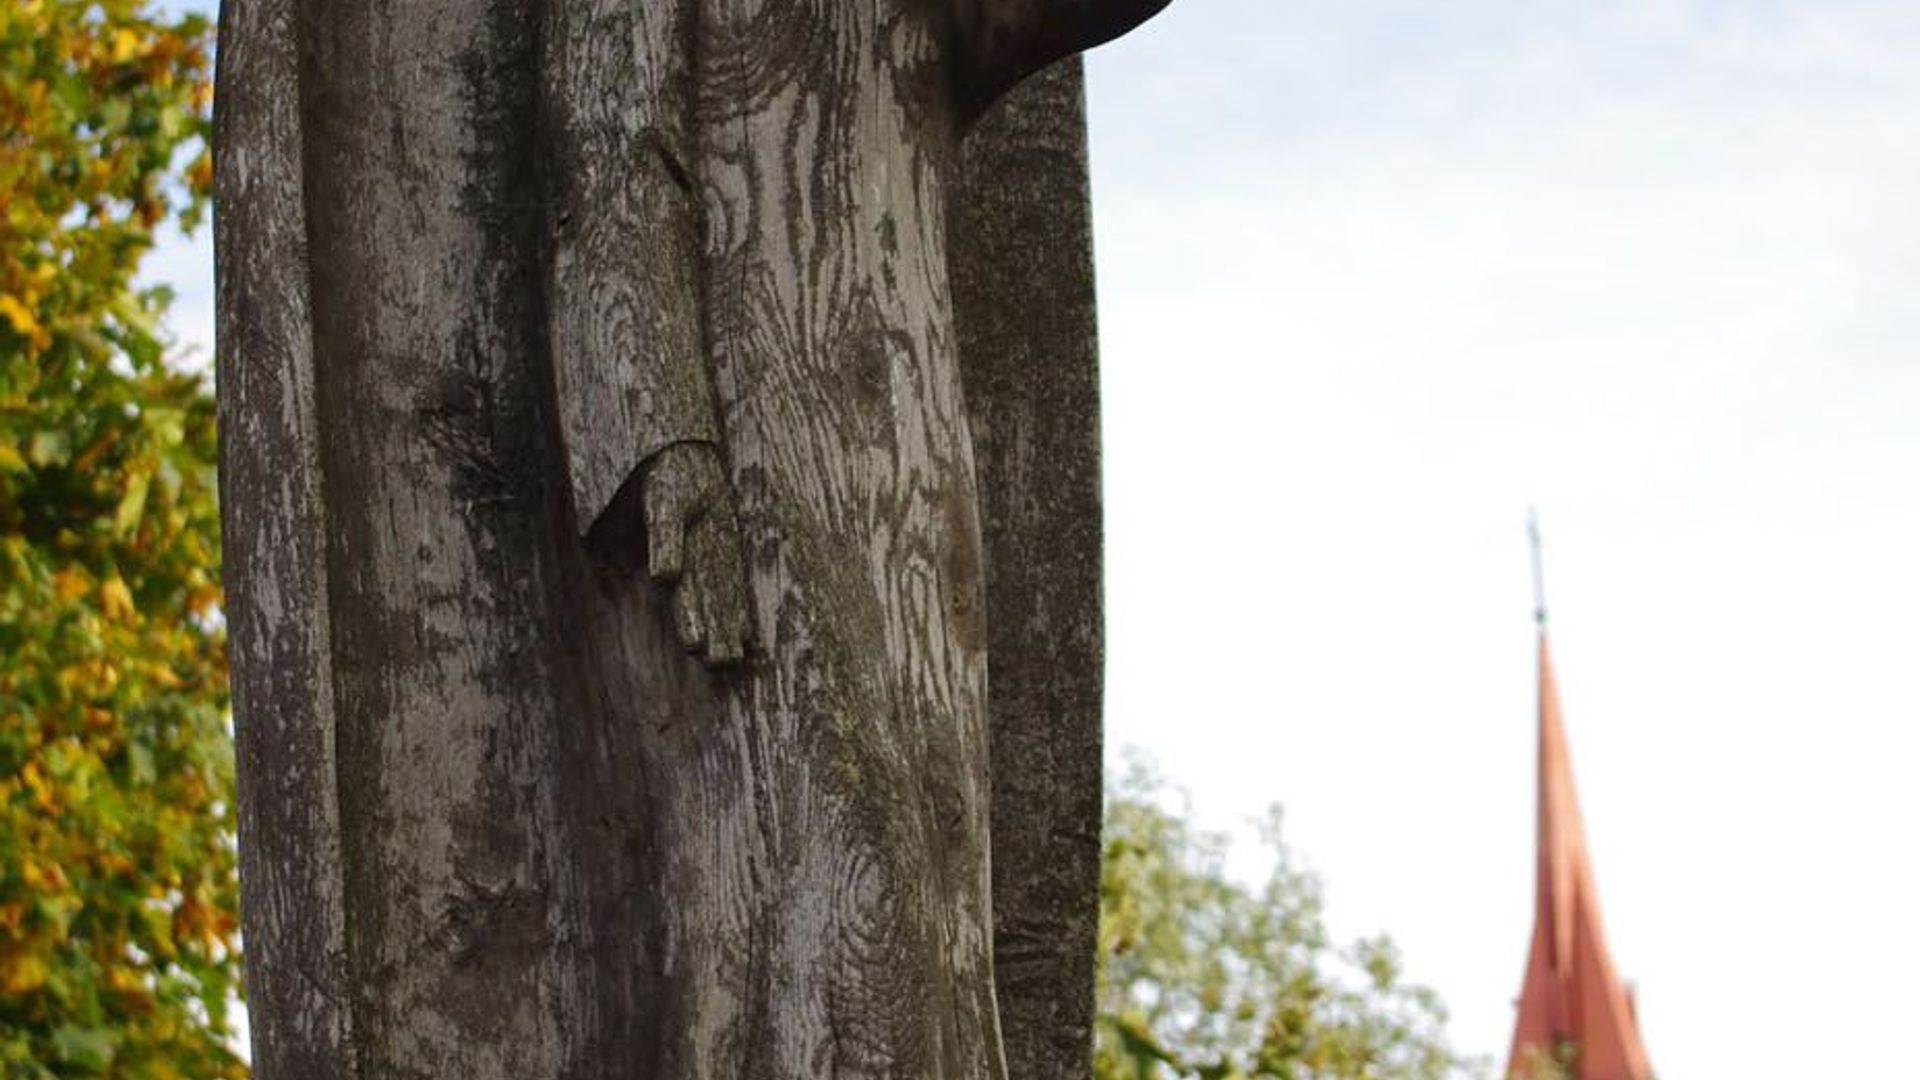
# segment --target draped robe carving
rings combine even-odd
[[[993,146],[1064,182],[1058,250],[1036,258],[991,230],[1020,207],[961,157],[961,133],[977,111],[1043,62],[1126,28],[1158,4],[578,0],[226,0],[217,113],[224,496],[256,1063],[261,1077],[1003,1076],[989,890],[1023,899],[1000,914],[998,944],[1016,1068],[1069,1066],[1085,1020],[1055,999],[1089,970],[1097,821],[1097,503],[1083,175],[1073,71],[1031,89],[1049,108],[1008,118]],[[724,464],[727,490],[708,520],[737,523],[752,651],[692,656],[669,597],[693,579],[650,581],[648,467],[675,446],[707,447]],[[1010,319],[996,286],[1063,275],[1054,302]],[[989,653],[1011,673],[989,726]],[[1067,484],[1054,520],[1036,509],[1042,480]],[[1034,531],[1061,526],[1095,550],[1061,550]],[[1021,873],[989,878],[989,835]],[[989,785],[1025,809],[989,819]],[[1057,400],[1064,444],[1034,430]],[[1022,373],[1055,352],[1070,376]]]

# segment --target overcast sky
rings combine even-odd
[[[1558,670],[1607,925],[1618,965],[1637,985],[1648,1048],[1664,1080],[1894,1076],[1920,1000],[1920,880],[1913,869],[1920,766],[1920,499],[1920,6],[1909,1],[1176,0],[1173,11],[1092,60],[1091,88],[1106,397],[1111,741],[1151,752],[1210,823],[1231,827],[1272,801],[1285,804],[1291,840],[1323,873],[1338,930],[1396,936],[1411,974],[1442,991],[1463,1049],[1504,1054],[1531,920],[1534,680],[1524,507],[1541,507]],[[151,276],[179,284],[182,339],[210,340],[210,254],[204,239],[160,252]]]
[[[1870,2],[1179,0],[1162,21],[1095,56],[1091,87],[1107,400],[1111,737],[1150,748],[1216,822],[1283,802],[1294,842],[1325,874],[1341,928],[1394,933],[1412,972],[1442,990],[1467,1049],[1504,1053],[1530,922],[1534,673],[1523,508],[1541,506],[1557,667],[1616,961],[1636,983],[1652,1061],[1665,1079],[1893,1076],[1886,1038],[1912,1031],[1920,953],[1916,873],[1920,526],[1920,5]]]

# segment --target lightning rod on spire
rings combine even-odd
[[[1527,526],[1530,543],[1532,572],[1535,602],[1535,617],[1537,625],[1544,629],[1547,619],[1547,610],[1544,593],[1544,582],[1541,534],[1539,529],[1537,513],[1534,507],[1529,506]]]

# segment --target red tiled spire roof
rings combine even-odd
[[[1563,1046],[1575,1050],[1575,1080],[1653,1080],[1630,996],[1619,980],[1605,942],[1542,616],[1539,644],[1539,728],[1536,910],[1532,941],[1508,1067],[1510,1075],[1519,1071],[1535,1052],[1552,1058]]]

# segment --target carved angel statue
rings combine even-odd
[[[1065,167],[1067,201],[1052,207],[1073,258],[1084,258],[1084,181],[1074,84],[1008,122],[992,157],[1013,175],[968,166],[963,138],[1027,75],[1142,22],[1161,0],[224,0],[217,114],[224,478],[256,1067],[263,1077],[1002,1077],[1006,1072],[996,995],[993,843],[1004,834],[1009,866],[1038,866],[1051,843],[1097,844],[1097,791],[1065,820],[996,821],[989,811],[1048,781],[1047,739],[1098,755],[1097,712],[1054,734],[1023,664],[1051,648],[1050,628],[1092,639],[1076,670],[1097,676],[1097,578],[1078,577],[1079,621],[989,597],[1020,578],[1040,521],[1050,375],[1026,376],[1017,325],[1070,317],[1076,357],[1091,372],[1090,280],[1078,266],[1058,294],[996,299],[999,282],[1040,266],[1005,234],[1023,191]],[[1090,910],[1090,881],[1053,889],[1040,866],[999,921],[1002,969],[1046,954],[1046,903]],[[1090,389],[1058,426],[1076,432],[1063,475],[1094,483]],[[989,654],[1022,700],[989,698]]]

